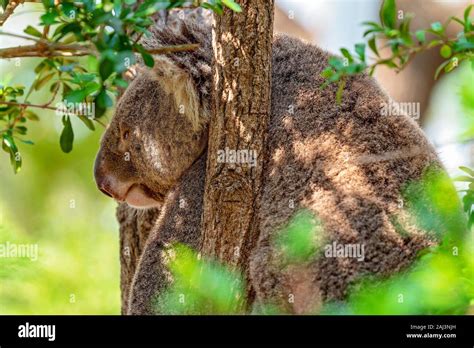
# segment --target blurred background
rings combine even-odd
[[[96,189],[92,174],[93,162],[103,128],[98,126],[94,133],[73,118],[75,137],[73,152],[64,155],[59,146],[59,135],[62,127],[60,118],[53,112],[39,110],[40,122],[30,122],[28,137],[35,145],[21,145],[24,166],[18,174],[14,175],[6,153],[0,154],[0,243],[37,244],[39,256],[36,261],[19,258],[0,258],[0,314],[120,314],[118,228],[115,218],[115,204]],[[474,147],[468,130],[474,123],[474,72],[469,66],[463,66],[435,82],[433,78],[436,69],[442,60],[436,50],[420,55],[400,75],[386,69],[377,70],[376,78],[395,101],[420,103],[421,114],[418,121],[436,147],[451,176],[459,175],[458,166],[474,166]],[[379,0],[276,0],[275,31],[284,32],[314,43],[336,54],[341,46],[352,49],[355,43],[362,41],[363,21],[378,20]],[[446,20],[449,15],[462,15],[462,11],[472,1],[456,0],[398,0],[398,5],[406,13],[415,13],[413,29],[428,27],[431,22]],[[0,84],[9,83],[30,85],[34,78],[33,70],[40,59],[27,58],[20,60],[0,60]],[[2,29],[7,32],[20,33],[28,25],[37,23],[41,8],[38,4],[27,3],[19,7]],[[25,44],[21,39],[0,36],[0,48]],[[31,102],[43,103],[50,98],[46,91],[32,94]]]

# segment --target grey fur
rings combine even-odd
[[[329,55],[318,47],[284,35],[278,35],[274,39],[272,69],[272,109],[268,135],[267,151],[258,158],[265,161],[263,195],[260,213],[260,237],[249,264],[252,285],[256,294],[256,304],[276,304],[290,312],[299,313],[316,312],[325,301],[344,299],[350,285],[361,276],[368,274],[385,276],[400,271],[410,265],[420,250],[438,242],[430,231],[421,231],[411,224],[403,224],[406,213],[399,205],[402,188],[411,181],[420,179],[424,171],[433,165],[443,170],[436,154],[417,124],[406,116],[381,116],[381,107],[390,100],[371,77],[362,75],[349,79],[342,97],[342,105],[336,105],[334,85],[322,90],[318,87],[325,81],[319,75],[326,66]],[[147,243],[132,284],[129,314],[152,314],[151,298],[171,282],[163,254],[163,246],[172,241],[180,241],[197,249],[199,243],[205,171],[206,118],[202,130],[193,130],[191,121],[178,113],[171,96],[164,94],[159,67],[153,72],[141,72],[120,101],[116,114],[103,139],[99,156],[103,161],[103,171],[112,171],[119,177],[145,183],[164,204],[159,220]],[[281,267],[281,253],[273,246],[274,237],[300,209],[308,209],[321,221],[324,228],[324,240],[328,243],[352,244],[359,243],[365,245],[365,259],[362,263],[353,258],[334,258],[318,257],[298,267]],[[211,77],[209,67],[211,63],[210,29],[183,24],[178,34],[163,29],[155,31],[151,45],[200,42],[202,49],[197,52],[168,55],[169,60],[191,76],[201,108],[205,108],[209,102]],[[126,142],[120,140],[120,127],[129,127],[134,137]],[[119,155],[126,150],[131,151],[133,163],[123,163]],[[407,232],[400,235],[392,222],[396,217]],[[190,203],[184,211],[179,205],[181,197]]]

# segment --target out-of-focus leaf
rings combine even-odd
[[[359,57],[362,62],[365,62],[365,53],[366,45],[363,43],[359,43],[355,45],[355,50]]]
[[[424,30],[419,30],[417,31],[416,31],[415,35],[417,39],[420,43],[424,43],[426,40],[426,35]]]
[[[155,66],[154,65],[154,60],[151,54],[148,53],[142,45],[138,44],[137,44],[134,46],[136,49],[141,55],[146,66],[151,67]]]
[[[113,101],[112,100],[108,95],[106,90],[104,89],[103,88],[96,98],[96,102],[97,102],[99,107],[106,108],[110,107],[113,105]]]
[[[1,0],[1,5],[3,9],[4,10],[5,10],[9,2],[9,0]]]
[[[71,152],[71,151],[73,147],[74,135],[71,122],[69,116],[66,115],[62,117],[63,129],[60,138],[60,146],[63,152],[67,153]]]
[[[371,50],[378,56],[379,56],[378,47],[377,49],[376,42],[376,38],[374,35],[370,40],[369,38],[368,44]]]
[[[37,114],[30,110],[26,110],[24,113],[24,115],[28,120],[33,121],[39,121],[39,118]]]
[[[86,127],[93,131],[95,130],[95,128],[94,124],[91,119],[83,115],[78,115],[79,119],[86,125]]]
[[[51,72],[35,82],[34,84],[34,88],[35,90],[39,90],[40,89],[50,81],[56,74],[56,72]]]
[[[32,26],[30,25],[28,25],[26,29],[24,31],[25,33],[35,37],[41,38],[42,37],[42,33]]]
[[[235,12],[241,12],[242,10],[239,4],[238,4],[233,0],[222,0],[222,3],[229,8]]]
[[[440,54],[443,58],[447,59],[451,57],[452,51],[450,46],[445,44],[440,49]]]
[[[397,20],[396,15],[396,4],[395,0],[384,0],[380,10],[380,17],[381,23],[383,23],[386,27],[390,28],[394,28],[396,24]]]
[[[464,166],[460,166],[459,169],[465,172],[474,178],[474,170],[470,168]]]
[[[434,33],[442,33],[444,31],[444,27],[443,26],[440,22],[435,22],[431,24],[431,28]]]
[[[114,61],[107,57],[103,58],[105,59],[102,59],[99,65],[99,72],[102,79],[104,82],[114,71],[114,65],[115,67]]]

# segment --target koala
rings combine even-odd
[[[445,171],[435,151],[415,121],[404,115],[384,116],[380,109],[391,100],[373,79],[365,74],[348,78],[340,104],[336,102],[336,86],[319,87],[325,82],[320,73],[325,69],[330,54],[316,46],[288,36],[279,34],[274,37],[272,60],[272,98],[265,153],[259,155],[259,160],[264,162],[263,189],[259,212],[260,236],[246,267],[250,275],[250,284],[254,293],[253,308],[267,304],[277,305],[290,313],[317,313],[324,303],[344,300],[352,284],[365,275],[386,276],[406,269],[416,258],[418,252],[440,241],[434,233],[422,230],[410,221],[405,210],[410,202],[401,205],[403,188],[411,182],[420,180],[428,168]],[[153,297],[173,282],[166,265],[169,261],[164,249],[171,243],[180,242],[198,250],[201,239],[201,221],[206,165],[208,128],[211,98],[212,62],[211,27],[182,22],[177,31],[154,27],[151,37],[144,39],[145,47],[191,43],[200,43],[198,50],[157,56],[154,69],[141,69],[118,103],[115,113],[102,139],[95,165],[95,176],[98,188],[105,194],[138,209],[159,209],[160,213],[144,247],[130,290],[128,314],[154,314]],[[275,247],[274,239],[300,210],[310,211],[321,224],[320,237],[326,245],[364,245],[364,260],[348,257],[326,257],[320,254],[298,266],[283,264],[281,250]],[[240,64],[255,64],[250,60]]]

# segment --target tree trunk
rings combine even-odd
[[[213,27],[213,46],[214,52],[212,114],[210,122],[206,185],[204,201],[202,253],[233,267],[241,267],[245,273],[249,254],[258,238],[258,217],[260,190],[262,185],[264,147],[271,102],[271,59],[274,4],[274,0],[243,0],[238,2],[242,8],[241,14],[225,9],[222,16],[215,16],[215,23]],[[253,153],[257,155],[255,163],[251,163]]]
[[[152,227],[154,226],[159,214],[159,209],[137,210],[129,207],[124,203],[117,206],[117,219],[120,225],[120,257],[121,271],[120,278],[121,300],[121,314],[126,314],[128,306],[129,289],[142,251]]]

